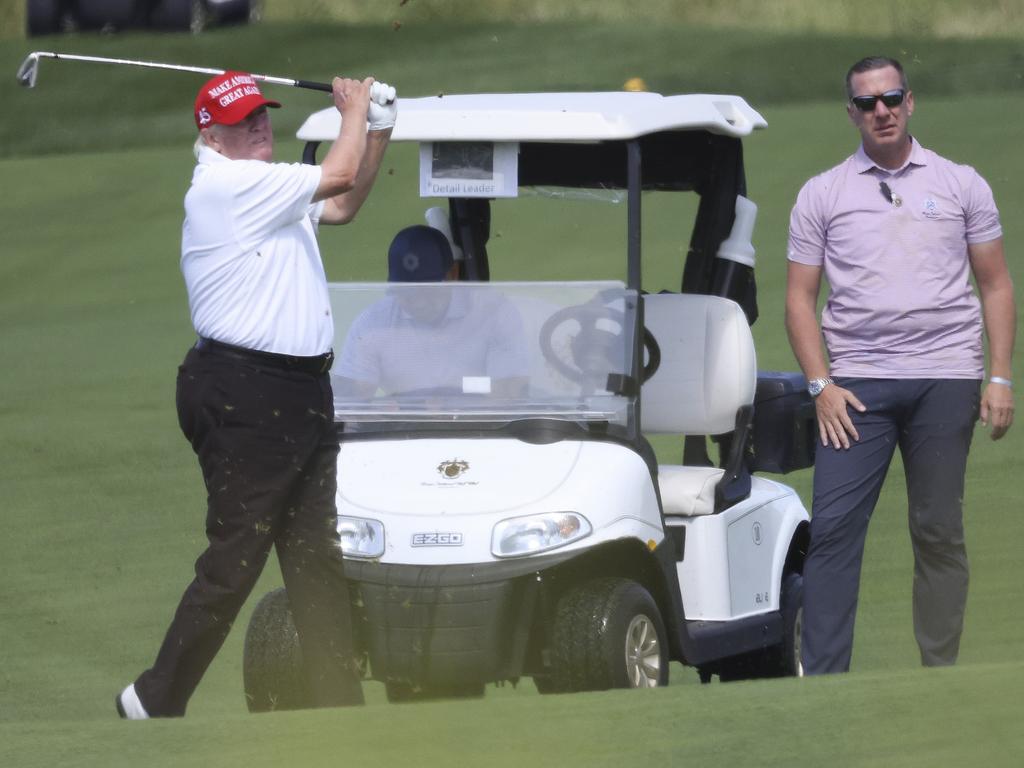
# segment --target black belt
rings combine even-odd
[[[250,364],[306,373],[313,375],[321,375],[328,372],[333,364],[334,357],[333,350],[319,356],[295,356],[248,349],[207,338],[200,337],[194,348],[205,353],[211,353]]]

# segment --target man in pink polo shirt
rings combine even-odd
[[[1016,321],[1013,288],[1004,255],[999,217],[990,188],[972,167],[956,164],[921,146],[907,131],[915,101],[900,63],[892,58],[870,57],[857,62],[847,73],[848,116],[861,134],[861,147],[841,164],[809,180],[800,191],[790,220],[786,321],[790,342],[815,399],[821,443],[816,455],[810,545],[804,571],[802,659],[807,675],[848,671],[851,658],[859,581],[867,528],[895,448],[899,445],[905,468],[914,559],[913,612],[915,634],[924,666],[951,665],[957,660],[967,594],[968,566],[963,534],[962,503],[966,462],[975,420],[991,426],[991,439],[1000,439],[1013,423],[1012,358]],[[823,272],[830,289],[819,327],[816,306]],[[988,376],[985,380],[983,331],[988,337]],[[972,274],[979,290],[976,296],[969,282]]]

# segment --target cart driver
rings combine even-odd
[[[341,394],[372,398],[380,389],[385,395],[406,394],[485,394],[501,398],[519,395],[526,387],[528,363],[522,319],[512,302],[495,291],[434,287],[421,289],[405,288],[398,284],[451,282],[458,279],[460,266],[444,233],[424,225],[413,225],[398,232],[388,250],[389,282],[396,284],[396,289],[365,310],[352,324],[334,371],[336,388]]]

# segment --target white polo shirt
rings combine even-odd
[[[319,165],[270,163],[254,160],[231,160],[207,147],[202,147],[185,202],[181,265],[187,289],[193,325],[198,335],[250,349],[298,356],[315,356],[330,350],[333,339],[333,326],[325,275],[316,238],[316,226],[325,203],[310,204],[321,177]]]

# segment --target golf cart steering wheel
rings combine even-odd
[[[625,327],[625,314],[621,311],[591,300],[584,304],[565,307],[552,314],[543,324],[539,333],[541,350],[544,357],[557,371],[571,381],[583,384],[593,384],[595,377],[608,373],[607,362],[599,352],[620,335]],[[570,349],[575,365],[568,364],[555,350],[552,341],[557,330],[569,320],[577,321],[581,331],[570,340]],[[656,339],[645,326],[641,337],[648,360],[641,373],[641,384],[653,376],[660,364],[661,354]]]

